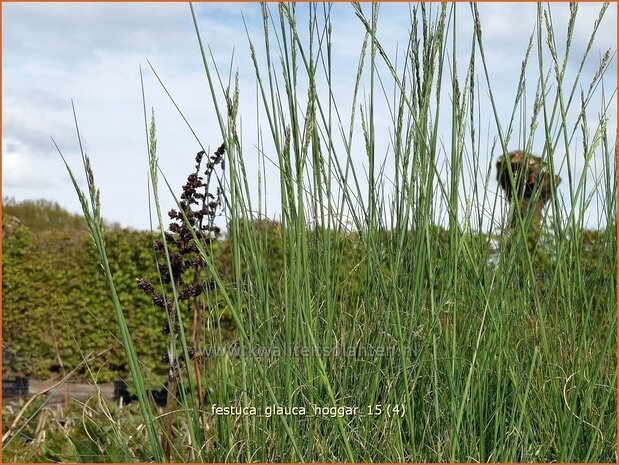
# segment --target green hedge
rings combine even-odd
[[[7,232],[3,242],[2,304],[3,308],[3,345],[17,357],[16,369],[38,378],[46,378],[73,369],[91,352],[99,354],[90,367],[101,383],[127,374],[124,350],[117,337],[118,331],[106,284],[89,236],[80,217],[68,213],[55,204],[44,201],[18,203],[5,201],[4,214],[18,217],[21,223]],[[106,244],[118,294],[141,360],[148,370],[161,377],[168,371],[162,360],[167,338],[163,330],[167,318],[162,310],[153,306],[150,298],[137,289],[136,278],[144,278],[154,283],[158,282],[150,233],[109,225],[106,234]],[[370,285],[366,271],[367,263],[362,243],[357,234],[315,230],[308,237],[310,254],[321,254],[326,242],[337,251],[330,251],[335,282],[341,283],[333,296],[343,307],[357,305],[364,295],[363,289]],[[600,230],[583,233],[581,244],[570,244],[569,256],[583,268],[584,287],[600,291],[587,294],[601,297],[593,308],[605,306],[602,296],[616,283],[616,275],[599,266],[599,261],[608,262],[616,253],[612,235]],[[275,309],[283,302],[283,271],[287,258],[284,254],[286,235],[278,222],[260,221],[248,225],[259,235],[258,266],[266,268],[269,284],[269,300]],[[442,286],[449,286],[450,265],[441,257],[449,242],[447,232],[436,227],[431,246],[440,252],[435,255],[432,284],[438,297]],[[233,290],[232,243],[222,239],[213,245],[217,267],[228,287]],[[467,239],[469,253],[477,248],[481,263],[487,263],[491,253],[484,236],[473,235]],[[230,314],[214,292],[208,303],[211,314],[223,319],[226,328],[230,328]],[[389,249],[395,239],[391,233],[381,231],[380,236],[384,249],[382,266],[386,279],[390,279]],[[553,275],[552,252],[544,251],[551,258],[537,261],[536,276],[550,284]],[[462,269],[457,272],[471,279],[491,279],[491,264],[480,274],[472,269]],[[540,300],[557,298],[543,284],[536,287]],[[411,248],[400,259],[413,264],[417,251]],[[243,242],[240,246],[242,258],[251,256]],[[244,262],[242,279],[253,268]],[[410,277],[403,275],[398,286],[406,286]],[[186,315],[186,326],[190,331],[193,315]],[[79,376],[89,378],[89,373],[84,367]],[[414,243],[411,231],[406,243]]]
[[[106,381],[125,371],[124,350],[116,338],[118,332],[107,288],[88,236],[83,230],[70,228],[34,233],[22,224],[5,238],[3,246],[3,342],[17,357],[19,368],[36,377],[48,377],[53,374],[74,368],[92,351],[96,354],[106,352],[97,358],[92,368],[99,370],[99,380]],[[165,343],[160,329],[165,315],[159,315],[152,306],[149,299],[136,290],[135,279],[140,276],[154,276],[148,234],[115,228],[106,235],[120,300],[127,314],[132,332],[150,370],[161,371],[155,362],[155,354],[162,351]]]

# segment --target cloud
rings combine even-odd
[[[135,3],[126,3],[114,5],[105,5],[97,3],[51,3],[45,4],[8,4],[3,13],[12,20],[5,22],[3,44],[9,52],[9,59],[15,58],[19,59],[19,55],[38,55],[44,65],[54,65],[61,61],[72,65],[72,71],[96,61],[98,53],[113,50],[117,52],[135,50],[154,51],[165,42],[176,52],[168,55],[173,59],[183,50],[184,38],[191,35],[191,22],[187,6],[183,4]]]
[[[53,187],[54,181],[45,175],[45,171],[34,157],[30,156],[28,148],[18,141],[2,141],[2,176],[3,190],[9,190],[13,188],[36,188],[42,190]]]

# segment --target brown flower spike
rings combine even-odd
[[[154,305],[165,310],[168,315],[168,321],[162,331],[175,340],[178,334],[178,318],[173,296],[168,285],[173,284],[178,291],[178,302],[185,302],[187,313],[200,295],[213,289],[214,283],[203,275],[204,263],[194,240],[195,237],[207,244],[216,239],[220,234],[220,228],[214,225],[217,210],[221,207],[221,192],[218,188],[216,196],[209,191],[210,182],[214,169],[218,166],[223,167],[225,148],[223,144],[208,158],[205,171],[200,172],[205,152],[201,150],[196,156],[195,171],[189,175],[181,193],[179,204],[181,211],[171,209],[168,213],[171,222],[165,235],[166,244],[169,255],[169,264],[165,258],[165,247],[161,240],[154,240],[154,247],[159,259],[157,266],[163,283],[168,291],[158,292],[152,282],[142,278],[137,279],[137,287],[152,299]],[[169,365],[169,380],[176,378],[179,367],[178,361],[169,360],[166,352],[163,357]],[[195,347],[189,347],[190,353],[195,354]]]

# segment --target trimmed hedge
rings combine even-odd
[[[55,203],[43,201],[17,203],[5,201],[4,214],[18,217],[21,223],[7,231],[3,243],[2,303],[3,307],[3,346],[17,356],[16,370],[38,378],[47,378],[73,369],[91,352],[98,355],[90,367],[101,383],[127,375],[124,350],[118,338],[118,330],[102,271],[82,219],[65,211]],[[118,294],[142,363],[157,376],[164,376],[168,370],[162,360],[168,338],[163,331],[167,317],[136,285],[136,278],[144,278],[154,283],[158,280],[150,233],[111,226],[106,230],[106,244]],[[357,235],[328,231],[333,263],[334,281],[340,283],[333,297],[344,307],[358,304],[368,283],[363,249]],[[587,294],[596,296],[594,308],[604,308],[606,291],[616,285],[616,276],[600,266],[600,260],[608,264],[616,255],[614,236],[603,231],[586,231],[580,244],[570,243],[569,255],[583,268],[584,287],[600,290]],[[285,264],[285,236],[280,224],[269,221],[260,221],[248,224],[259,237],[258,261],[268,275],[270,300],[274,308],[283,303],[283,268]],[[449,239],[447,232],[437,227],[432,242],[437,251],[434,287],[438,295],[441,286],[448,285],[439,277],[448,275],[444,254]],[[232,243],[221,239],[212,246],[216,264],[227,286],[232,289]],[[536,263],[542,299],[552,299],[558,297],[543,284],[552,282],[552,252],[545,251],[547,258]],[[215,292],[209,304],[210,311],[222,319],[223,326],[230,336],[230,316]],[[393,243],[392,234],[383,231],[379,235],[385,251],[381,264],[386,279],[390,279],[388,252]],[[316,230],[308,236],[311,254],[320,254],[325,245],[323,231]],[[478,256],[489,258],[492,253],[484,237],[474,235],[467,239],[473,247],[483,247]],[[415,249],[404,251],[404,264],[415,259]],[[193,315],[185,315],[186,327],[190,331]],[[462,275],[477,279],[471,270],[461,269]],[[249,256],[246,244],[240,243],[242,257]],[[85,366],[78,376],[87,379],[91,376]],[[242,281],[252,267],[244,262]],[[490,265],[482,278],[490,280]],[[412,231],[406,243],[414,243]]]

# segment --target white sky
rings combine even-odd
[[[147,106],[156,108],[159,164],[177,193],[193,166],[198,145],[146,64],[149,59],[205,146],[212,152],[222,143],[188,5],[184,3],[5,3],[2,7],[2,85],[2,195],[20,200],[43,198],[57,201],[73,213],[81,210],[65,168],[52,143],[52,135],[75,170],[81,172],[70,99],[74,100],[86,152],[90,155],[101,196],[103,216],[108,220],[140,229],[149,228],[147,189],[147,163],[139,64],[144,71]],[[203,41],[212,48],[216,64],[226,77],[234,50],[234,70],[239,70],[241,95],[240,110],[245,155],[249,173],[257,173],[256,87],[241,10],[262,64],[264,60],[262,18],[258,3],[195,4]],[[536,4],[482,3],[478,4],[490,77],[502,124],[506,126],[512,110],[520,70],[530,36],[535,26]],[[343,111],[350,111],[352,89],[364,31],[350,4],[335,4],[332,13],[333,30],[334,90]],[[616,8],[613,2],[606,12],[576,91],[576,110],[579,106],[580,90],[586,91],[604,52],[610,48],[613,59],[603,82],[609,111],[608,132],[611,146],[616,140]],[[390,56],[406,47],[410,25],[408,4],[382,4],[378,24],[378,36]],[[565,89],[570,88],[602,4],[582,2],[579,6]],[[498,135],[488,100],[480,60],[476,63],[481,101],[479,110],[481,166],[486,169],[496,157],[491,148]],[[458,4],[456,11],[458,77],[463,82],[471,48],[472,24],[469,4]],[[563,56],[569,11],[568,4],[550,4],[559,56]],[[276,169],[267,163],[266,214],[279,219],[279,184]],[[385,105],[377,104],[377,155],[389,157],[389,121]],[[572,167],[578,177],[583,169],[581,134],[579,129],[570,145]],[[537,78],[537,56],[534,48],[531,59],[531,80],[527,82],[527,123],[528,127]],[[450,153],[450,109],[441,115],[439,135],[443,152]],[[601,224],[599,199],[594,195],[587,213],[587,226],[596,227]],[[592,137],[602,103],[598,92],[588,108],[589,129]],[[587,174],[588,186],[592,186],[602,163],[595,157]],[[541,153],[544,142],[542,131],[538,131],[533,144],[534,153]],[[497,187],[492,171],[488,199],[493,202]],[[517,126],[509,149],[519,149]],[[564,199],[569,196],[567,182],[563,182],[559,190]],[[567,168],[564,162],[556,171],[567,181]],[[250,176],[252,193],[258,190],[257,176]],[[164,194],[164,212],[173,205],[170,197]],[[307,4],[298,5],[299,16],[306,18]],[[357,138],[355,149],[363,152],[363,139]],[[486,173],[478,172],[477,181],[482,183]],[[263,136],[268,135],[268,126],[262,121]],[[444,81],[449,81],[450,69],[445,70]],[[306,94],[299,94],[298,99],[304,103]],[[576,113],[568,115],[574,125]],[[268,5],[276,15],[276,4]],[[363,7],[369,16],[369,4]]]

